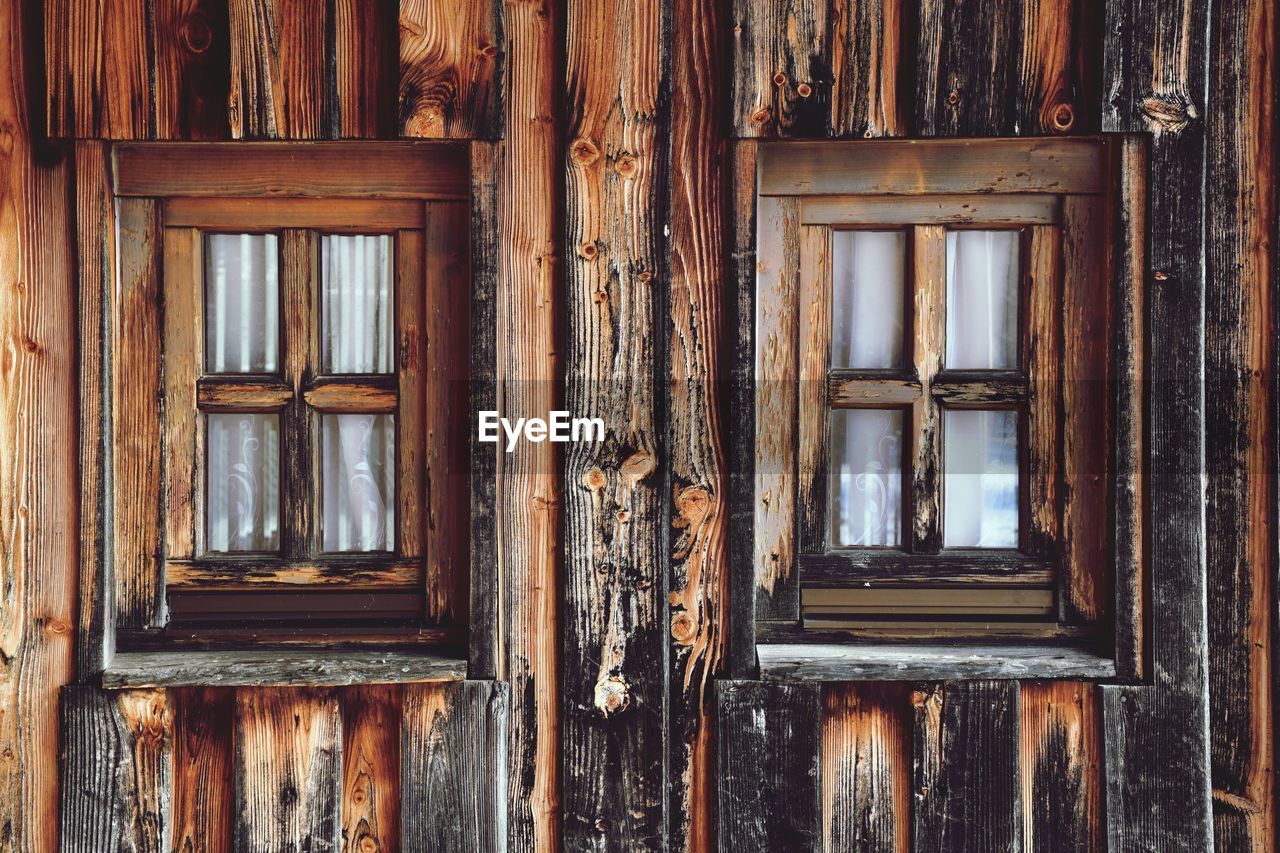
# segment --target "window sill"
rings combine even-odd
[[[1036,678],[1055,679],[1108,679],[1117,676],[1114,660],[1081,648],[1036,646],[912,645],[759,644],[757,648],[762,680],[846,681],[867,680],[888,681],[919,680],[1016,679]]]
[[[467,661],[460,658],[413,652],[319,651],[183,651],[179,652],[125,652],[116,654],[102,675],[102,687],[109,689],[191,686],[338,686],[357,684],[461,680],[466,677]]]

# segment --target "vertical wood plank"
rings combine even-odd
[[[398,447],[399,553],[405,559],[425,559],[427,555],[428,526],[427,458],[431,437],[427,429],[431,409],[438,408],[425,391],[429,342],[427,337],[426,320],[428,303],[426,269],[428,258],[423,232],[402,230],[396,233],[396,316],[398,343],[396,350],[399,405],[397,416]],[[448,317],[442,305],[440,313]]]
[[[1275,547],[1277,506],[1275,484],[1275,335],[1276,208],[1274,177],[1276,4],[1271,0],[1253,2],[1226,1],[1214,4],[1206,146],[1205,451],[1207,473],[1206,544],[1209,668],[1209,739],[1212,772],[1214,839],[1217,850],[1264,850],[1276,848],[1275,775]]]
[[[717,683],[718,719],[718,849],[724,853],[764,850],[819,851],[822,846],[820,756],[822,737],[821,688],[816,684],[764,682],[722,681]]]
[[[423,380],[426,402],[424,455],[428,516],[426,528],[427,618],[438,622],[463,621],[466,617],[465,567],[468,555],[469,473],[463,466],[468,456],[469,403],[467,377],[469,372],[471,284],[467,259],[469,215],[465,204],[443,203],[428,205],[424,247],[426,360]]]
[[[154,199],[132,198],[118,201],[119,266],[113,302],[112,335],[112,443],[114,496],[112,549],[117,628],[141,628],[163,625],[164,617],[160,537],[164,528],[160,489],[155,487],[161,480],[161,364],[160,269],[161,235],[158,205]]]
[[[401,0],[399,15],[399,128],[402,136],[434,138],[496,138],[502,135],[504,49],[503,4],[498,0]]]
[[[1030,262],[1030,293],[1028,341],[1029,406],[1028,419],[1030,471],[1029,493],[1030,515],[1029,523],[1030,547],[1033,553],[1048,554],[1054,552],[1060,531],[1060,476],[1062,445],[1060,431],[1062,405],[1062,369],[1059,331],[1062,325],[1061,282],[1061,229],[1055,226],[1042,226],[1031,229]]]
[[[726,305],[730,364],[728,411],[734,414],[728,426],[730,527],[736,532],[729,539],[729,612],[734,616],[728,620],[728,673],[736,678],[753,678],[756,668],[755,635],[756,591],[755,532],[755,404],[757,389],[755,380],[756,190],[757,142],[740,140],[730,150],[730,179],[731,243],[729,259],[732,289]]]
[[[395,103],[392,94],[396,85],[398,41],[397,4],[394,0],[331,0],[331,65],[328,71],[331,81],[327,87],[329,100],[329,135],[336,138],[387,138],[396,136]]]
[[[560,79],[557,72],[563,10],[560,3],[505,2],[509,57],[505,111],[506,138],[497,149],[498,234],[497,250],[497,407],[506,418],[541,416],[560,405],[562,298],[559,214],[562,197]],[[503,648],[496,663],[511,685],[509,748],[512,771],[508,776],[509,845],[521,853],[553,853],[560,850],[560,592],[564,582],[560,568],[563,493],[556,444],[521,442],[511,454],[495,452],[500,480],[498,514]]]
[[[506,850],[506,749],[507,685],[498,682],[470,681],[445,684],[408,686],[405,691],[402,736],[404,809],[403,850],[413,853],[448,850],[463,853],[499,853]]]
[[[151,0],[154,23],[155,62],[154,69],[156,137],[160,139],[217,140],[230,138],[228,103],[230,80],[230,38],[227,4],[216,0]]]
[[[1063,603],[1068,620],[1094,622],[1108,615],[1111,590],[1106,586],[1111,563],[1108,525],[1110,505],[1110,401],[1108,392],[1110,290],[1107,286],[1110,257],[1106,209],[1099,197],[1068,196],[1063,201],[1062,370],[1063,421]]]
[[[148,0],[55,0],[44,5],[45,75],[48,81],[46,106],[49,135],[57,137],[97,137],[121,139],[143,139],[155,136],[155,116],[152,73],[155,58],[149,28]]]
[[[763,197],[758,200],[755,355],[755,527],[756,619],[798,619],[798,586],[796,574],[795,536],[798,322],[798,291],[800,268],[798,202],[789,198]]]
[[[847,851],[897,853],[908,849],[911,824],[911,707],[906,686],[899,684],[832,684],[823,686],[822,757],[822,806],[824,834],[823,853],[843,853]]]
[[[313,472],[318,469],[314,417],[304,398],[304,392],[319,366],[318,317],[319,282],[315,280],[318,254],[316,235],[301,229],[285,229],[279,237],[280,286],[284,313],[284,380],[293,389],[293,397],[281,416],[282,467],[284,483],[282,498],[282,551],[290,559],[306,559],[317,549],[319,512],[311,510],[319,503],[318,482]]]
[[[110,692],[88,687],[68,687],[62,693],[63,787],[60,838],[63,851],[125,849],[151,853],[167,853],[171,849],[170,796],[173,768],[171,711],[165,691],[138,691]],[[48,848],[53,849],[53,837],[48,837]]]
[[[904,135],[907,131],[907,121],[902,109],[900,91],[906,78],[903,72],[902,32],[906,10],[903,0],[853,0],[830,3],[831,115],[827,134],[834,137],[872,137]]]
[[[946,328],[946,253],[945,228],[941,226],[915,226],[911,232],[914,294],[912,314],[914,328],[912,346],[914,368],[921,387],[921,394],[912,405],[912,437],[915,445],[911,474],[912,528],[911,547],[915,553],[936,553],[942,545],[942,478],[941,411],[931,392],[932,383],[942,365]]]
[[[955,136],[1012,135],[1017,127],[1013,101],[1020,41],[1019,4],[995,0],[922,0],[918,14],[917,52],[918,60],[915,125],[918,133],[925,136]]]
[[[170,691],[173,714],[173,746],[174,759],[172,824],[174,828],[172,851],[204,851],[208,853],[231,853],[233,837],[230,829],[233,823],[234,779],[232,768],[232,736],[235,713],[234,691],[224,688],[188,688]]]
[[[572,0],[567,10],[565,214],[564,241],[572,257],[566,268],[567,307],[565,408],[579,417],[599,417],[605,425],[602,443],[569,443],[566,454],[564,625],[563,629],[564,847],[577,850],[660,848],[666,833],[663,708],[666,703],[666,470],[659,410],[664,361],[663,232],[666,24],[662,5]]]
[[[76,670],[83,680],[103,671],[114,647],[114,598],[109,589],[107,537],[111,503],[109,452],[111,444],[109,348],[116,262],[116,212],[109,185],[109,149],[103,142],[87,141],[75,145],[74,167],[76,303],[80,336],[78,349],[80,430],[79,465],[80,477],[78,630],[76,634]]]
[[[188,228],[164,229],[163,301],[164,395],[164,508],[165,530],[164,554],[172,560],[195,557],[196,472],[201,460],[196,443],[198,413],[195,402],[195,387],[203,354],[203,280],[199,231]]]
[[[352,853],[401,850],[401,759],[400,726],[402,715],[402,688],[398,685],[366,685],[346,689],[343,693],[343,792],[341,813],[343,850]],[[409,809],[419,808],[418,801],[405,801]]]
[[[666,428],[671,470],[671,574],[668,588],[670,609],[669,666],[670,701],[667,768],[670,850],[706,851],[714,846],[714,717],[710,694],[711,678],[724,664],[729,611],[727,554],[728,496],[721,402],[721,354],[725,345],[726,241],[723,122],[728,19],[722,4],[713,0],[679,0],[672,7],[673,18],[683,23],[672,30],[670,162],[682,165],[671,170],[668,203],[670,265],[670,386]]]
[[[1018,683],[977,681],[927,686],[914,692],[913,783],[916,793],[913,812],[913,850],[940,853],[974,851],[1019,851],[1023,843],[1019,766],[1020,705]]]
[[[1081,110],[1080,96],[1085,94],[1083,75],[1076,68],[1076,50],[1088,37],[1082,9],[1086,4],[1073,0],[1023,0],[1022,4],[1009,4],[1014,7],[1021,6],[1020,53],[1015,110],[1018,133],[1027,135],[1056,134],[1097,130],[1087,110]]]
[[[745,137],[796,136],[820,136],[826,132],[830,116],[832,92],[831,63],[828,46],[829,4],[815,0],[787,0],[775,3],[733,0],[734,70],[731,76],[731,120],[735,135]]]
[[[831,310],[831,231],[828,227],[802,226],[800,232],[800,267],[798,305],[799,318],[797,464],[797,553],[820,553],[826,551],[828,539],[828,491],[829,415],[826,378],[829,367],[832,323]]]
[[[1176,6],[1140,0],[1107,5],[1104,32],[1103,130],[1150,132],[1150,174],[1155,177],[1149,188],[1149,276],[1146,280],[1149,417],[1148,488],[1150,518],[1159,519],[1161,534],[1150,538],[1149,561],[1160,573],[1150,598],[1152,683],[1150,687],[1103,687],[1106,740],[1108,845],[1112,849],[1160,848],[1172,851],[1200,851],[1211,847],[1208,728],[1204,490],[1204,393],[1198,378],[1204,369],[1204,195],[1208,4],[1197,0]]]
[[[236,694],[234,741],[235,809],[234,833],[236,850],[251,853],[294,849],[321,852],[340,850],[340,806],[342,798],[342,722],[337,693],[323,689],[273,688],[241,688]]]
[[[228,107],[233,138],[310,139],[327,137],[330,125],[326,111],[326,53],[317,48],[326,43],[327,5],[301,0],[227,0],[230,38],[230,95]]]
[[[1104,850],[1102,804],[1101,708],[1096,686],[1078,682],[1024,682],[1021,686],[1021,737],[1020,760],[1022,808],[1027,850],[1061,853]]]

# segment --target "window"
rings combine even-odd
[[[119,145],[115,154],[121,260],[110,338],[117,646],[123,650],[195,646],[214,649],[286,645],[461,646],[468,633],[471,341],[467,147],[407,143]]]
[[[760,642],[1068,641],[1105,655],[1115,642],[1106,632],[1115,619],[1113,584],[1141,564],[1124,538],[1141,521],[1130,500],[1141,473],[1140,298],[1118,261],[1131,241],[1118,214],[1118,165],[1125,150],[1118,139],[771,143],[761,147],[758,177],[755,318],[755,471],[753,501],[757,631]]]

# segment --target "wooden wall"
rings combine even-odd
[[[368,836],[382,849],[495,849],[530,850],[1188,850],[1265,850],[1274,847],[1275,424],[1274,0],[834,0],[564,0],[109,0],[0,3],[0,526],[0,848],[30,850],[64,849],[278,849],[289,843],[330,850]],[[726,496],[738,472],[725,439],[741,388],[723,391],[740,316],[735,299],[754,278],[753,258],[729,249],[752,231],[741,197],[754,138],[1088,133],[1100,130],[1150,133],[1148,335],[1151,455],[1144,461],[1153,520],[1147,683],[1133,686],[1022,682],[821,685],[753,682],[731,639],[751,629],[751,614],[733,609],[729,575],[742,569]],[[557,404],[606,419],[603,446],[528,445],[496,460],[494,546],[501,564],[499,681],[427,687],[267,688],[107,692],[74,683],[101,652],[84,645],[104,567],[98,518],[78,512],[103,484],[80,482],[78,468],[103,449],[90,430],[104,400],[91,384],[99,353],[77,350],[77,330],[100,322],[98,295],[111,280],[111,246],[76,244],[76,222],[102,219],[102,139],[386,138],[396,135],[491,140],[474,148],[500,234],[489,268],[496,277],[497,399],[508,416],[538,414]],[[66,734],[61,818],[58,787],[59,731]]]

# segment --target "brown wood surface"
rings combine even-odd
[[[343,794],[341,810],[342,830],[342,850],[346,853],[399,850],[402,806],[400,728],[402,716],[403,688],[397,685],[364,685],[345,690],[342,694],[343,720]],[[416,809],[417,803],[407,800],[404,807]]]
[[[315,139],[327,136],[325,55],[311,46],[325,43],[328,9],[303,0],[228,0],[229,31],[231,35],[229,113],[232,136],[237,139],[262,138]]]
[[[397,424],[399,436],[397,480],[399,523],[399,550],[402,557],[420,560],[425,567],[428,538],[428,481],[426,463],[430,448],[426,428],[430,404],[424,390],[430,346],[426,327],[428,302],[426,270],[427,252],[421,233],[397,233],[396,247],[397,257],[395,288],[396,310],[396,364],[399,405]]]
[[[397,3],[392,0],[332,0],[329,6],[332,53],[329,58],[331,65],[326,71],[328,119],[327,135],[340,138],[389,138],[395,135],[395,98],[397,59]]]
[[[1048,194],[1021,193],[1017,194],[901,196],[887,195],[809,196],[801,201],[801,222],[806,225],[819,224],[841,225],[962,224],[980,223],[985,226],[1056,223],[1060,217],[1060,197]]]
[[[1104,784],[1101,741],[1101,707],[1096,686],[1082,682],[1022,682],[1020,690],[1021,716],[1020,757],[1021,793],[1026,849],[1038,851],[1089,851],[1105,849],[1102,816]]]
[[[1027,363],[1029,402],[1027,418],[1029,471],[1030,477],[1027,485],[1029,512],[1028,522],[1029,544],[1032,553],[1049,553],[1058,540],[1060,529],[1062,372],[1060,340],[1061,330],[1061,234],[1058,228],[1036,228],[1031,231],[1029,251],[1029,271],[1030,288],[1027,312]]]
[[[798,324],[798,363],[796,487],[797,493],[796,522],[796,550],[798,554],[820,553],[826,550],[828,539],[828,469],[830,412],[827,404],[828,392],[826,379],[831,361],[832,307],[831,248],[830,228],[806,226],[801,228],[799,238],[800,265],[797,300]]]
[[[204,355],[203,318],[204,279],[200,236],[195,229],[165,228],[163,234],[163,370],[163,429],[164,451],[162,481],[164,485],[164,556],[169,560],[195,557],[196,540],[195,525],[199,516],[196,490],[197,472],[202,460],[197,445],[196,377],[200,374]]]
[[[824,852],[861,851],[868,853],[896,853],[909,849],[913,793],[910,789],[911,759],[911,707],[907,690],[900,684],[851,683],[824,685],[821,758]]]
[[[941,412],[932,395],[932,384],[941,367],[945,346],[946,318],[945,308],[946,268],[944,227],[929,225],[912,228],[912,281],[914,297],[911,313],[913,338],[911,346],[916,379],[920,384],[923,394],[911,404],[911,421],[913,457],[911,467],[911,526],[909,540],[912,552],[935,553],[942,544],[942,475]]]
[[[281,551],[288,560],[304,560],[316,552],[319,535],[317,517],[318,492],[315,488],[318,451],[309,410],[302,396],[320,360],[318,332],[319,271],[314,268],[318,253],[317,238],[312,232],[289,228],[281,233],[279,283],[283,308],[283,378],[292,391],[290,400],[281,415],[281,445],[282,491],[280,510]]]
[[[230,85],[230,36],[227,3],[216,0],[153,0],[151,7],[154,53],[154,63],[148,70],[154,78],[155,137],[161,139],[227,139],[230,135],[230,114],[228,108]],[[87,93],[81,90],[70,93],[78,110],[83,108]],[[118,138],[137,138],[141,134],[123,134]],[[51,133],[58,135],[51,122]]]
[[[250,588],[268,586],[313,586],[318,588],[355,587],[372,589],[414,587],[423,583],[424,573],[420,558],[389,561],[376,558],[369,559],[335,559],[324,562],[285,562],[277,558],[266,558],[254,562],[241,559],[229,560],[169,560],[165,566],[165,582],[167,587],[217,589]]]
[[[175,851],[207,851],[211,853],[231,853],[233,837],[229,830],[233,820],[234,778],[232,771],[232,736],[235,702],[233,691],[226,688],[195,687],[175,689],[168,692],[173,710],[173,839],[171,849]]]
[[[421,229],[424,223],[424,207],[419,201],[410,199],[396,200],[352,198],[245,198],[208,196],[204,197],[177,197],[166,199],[164,213],[165,227],[189,226],[212,230],[233,230],[239,232],[287,228],[308,227],[327,231],[368,233],[397,229]]]
[[[432,138],[493,138],[501,135],[503,113],[502,84],[504,65],[503,3],[499,0],[404,0],[399,7],[399,129],[402,136]]]

